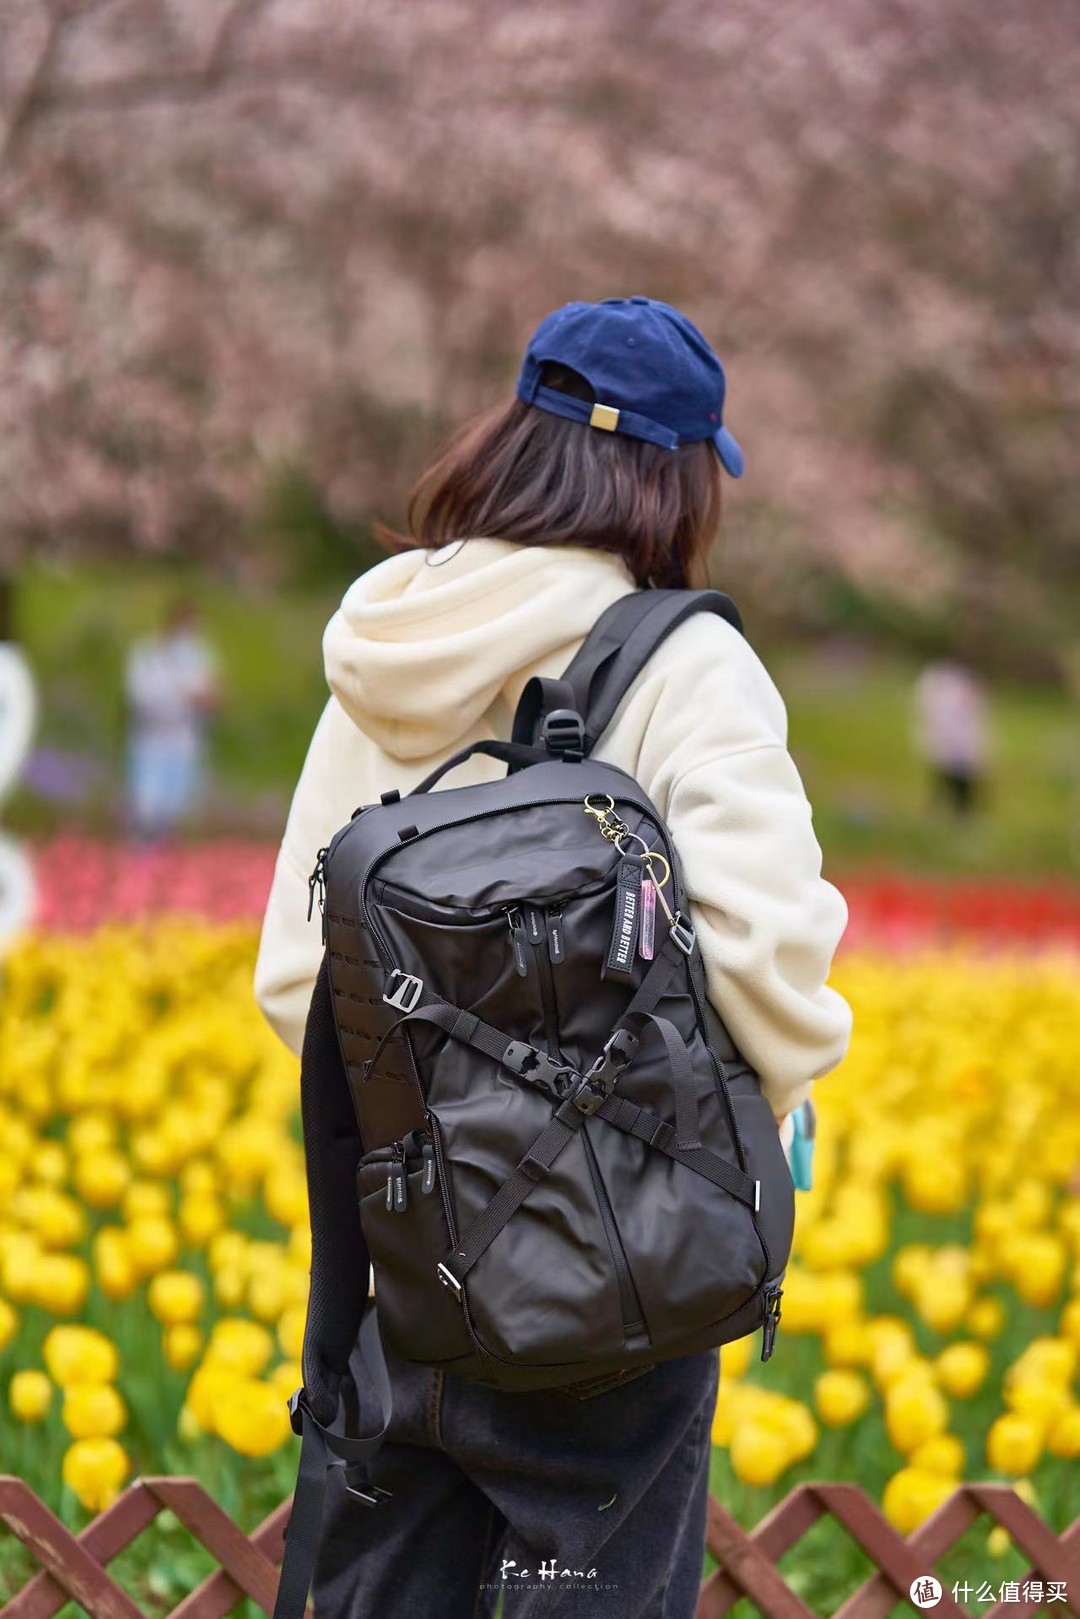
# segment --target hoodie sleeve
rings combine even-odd
[[[316,726],[294,794],[278,854],[261,932],[253,984],[256,1000],[270,1024],[290,1048],[300,1055],[309,1006],[322,956],[321,919],[317,903],[308,921],[309,879],[318,852],[349,819],[359,800],[364,758],[371,748],[334,697],[330,697]]]
[[[705,968],[709,996],[744,1057],[759,1071],[763,1092],[778,1116],[788,1113],[809,1096],[814,1080],[836,1067],[848,1048],[852,1019],[849,1004],[827,982],[833,955],[847,923],[847,905],[841,893],[822,876],[822,854],[813,830],[811,807],[787,745],[787,715],[781,696],[755,653],[731,627],[703,614],[676,631],[632,687],[610,735],[622,732],[623,748],[635,733],[639,740],[639,776],[667,820],[679,854]]]

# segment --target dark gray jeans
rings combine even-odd
[[[703,1570],[712,1419],[719,1376],[719,1354],[714,1350],[660,1363],[637,1378],[584,1400],[555,1392],[506,1393],[404,1362],[386,1348],[395,1401],[390,1430],[368,1471],[371,1481],[394,1493],[375,1509],[347,1495],[338,1469],[331,1470],[323,1538],[312,1590],[316,1619],[492,1619],[502,1587],[505,1619],[693,1619]]]

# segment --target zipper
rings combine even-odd
[[[543,909],[527,905],[524,910],[526,936],[533,947],[539,968],[541,998],[548,1055],[558,1062],[563,1059],[558,1043],[557,1013],[553,976],[548,948],[549,938],[548,919]]]
[[[405,1149],[403,1141],[393,1143],[393,1154],[388,1171],[386,1190],[386,1210],[397,1213],[404,1212],[407,1202],[407,1181],[404,1160]]]
[[[649,1337],[640,1303],[617,1228],[612,1208],[603,1181],[586,1125],[581,1132],[595,1194],[616,1272],[625,1338],[642,1334]]]
[[[326,883],[326,863],[329,852],[329,847],[322,847],[317,852],[316,864],[308,879],[309,895],[307,918],[309,922],[312,916],[316,891],[318,889],[318,900],[321,919],[322,943],[327,943],[327,921],[325,911]]]
[[[763,1285],[762,1291],[763,1309],[763,1324],[762,1343],[760,1359],[763,1363],[768,1360],[773,1352],[781,1311],[780,1301],[783,1290],[780,1279]]]
[[[561,964],[565,958],[563,919],[563,908],[561,904],[548,911],[547,922],[548,955],[551,964]]]
[[[506,909],[507,921],[511,938],[515,972],[522,978],[528,977],[528,960],[525,947],[527,934],[521,911],[518,906],[511,906]]]
[[[387,1161],[387,1169],[385,1205],[387,1212],[404,1213],[408,1202],[408,1158],[419,1153],[423,1170],[420,1192],[429,1196],[435,1188],[437,1168],[434,1144],[428,1132],[418,1128],[384,1148],[374,1149],[372,1153],[364,1155],[361,1165]]]
[[[640,1304],[610,1203],[587,1128],[580,1130],[596,1199],[616,1274],[625,1339],[643,1333],[648,1336]],[[551,959],[552,917],[538,908],[528,907],[525,911],[527,934],[534,944],[541,969],[541,989],[548,1054],[556,1061],[564,1060],[558,1037],[558,1023],[554,976]],[[558,923],[554,933],[562,946],[561,913],[557,913]]]

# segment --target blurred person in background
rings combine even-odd
[[[509,736],[516,705],[530,676],[560,676],[603,610],[637,587],[682,588],[707,584],[706,560],[720,524],[722,470],[739,477],[743,455],[722,422],[724,371],[703,336],[678,311],[641,297],[567,306],[542,324],[525,355],[516,398],[469,426],[420,481],[409,507],[409,535],[381,534],[396,552],[353,583],[322,638],[330,697],[314,733],[286,825],[263,924],[254,988],[264,1015],[298,1054],[322,954],[319,915],[310,916],[308,874],[320,846],[391,783],[405,791],[475,737]],[[500,1555],[535,1571],[539,1548],[573,1569],[595,1562],[604,1583],[579,1605],[597,1619],[691,1619],[702,1579],[717,1351],[660,1362],[640,1379],[581,1402],[562,1392],[497,1392],[406,1361],[384,1345],[394,1393],[390,1435],[373,1462],[372,1481],[396,1497],[372,1514],[351,1502],[339,1467],[329,1469],[326,1521],[312,1592],[319,1619],[489,1616]],[[635,774],[668,822],[681,858],[711,998],[761,1081],[787,1146],[796,1109],[845,1053],[851,1026],[850,1006],[825,980],[848,915],[844,897],[824,878],[808,800],[787,744],[787,715],[781,695],[748,640],[715,614],[700,614],[678,628],[641,671],[593,754]],[[517,1619],[568,1611],[542,1582],[509,1581],[505,1609]],[[492,780],[499,767],[478,755],[460,767],[454,782]],[[600,386],[619,423],[594,423]]]
[[[983,685],[977,674],[956,657],[944,657],[926,665],[915,686],[916,740],[930,776],[932,802],[944,801],[957,817],[969,817],[980,805],[988,755],[988,707]]]
[[[125,692],[128,708],[127,792],[129,829],[141,841],[153,841],[169,833],[198,806],[204,789],[206,766],[206,735],[208,720],[221,704],[217,656],[200,631],[198,607],[186,597],[173,600],[166,611],[159,633],[137,640],[129,650],[125,671]]]

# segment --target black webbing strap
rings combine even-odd
[[[646,1015],[663,1039],[667,1053],[675,1094],[676,1116],[676,1144],[681,1151],[701,1148],[699,1107],[690,1055],[684,1038],[670,1021],[651,1013]]]
[[[302,1436],[297,1482],[285,1538],[285,1550],[272,1619],[303,1619],[322,1534],[323,1515],[329,1467],[340,1466],[347,1470],[368,1464],[385,1438],[392,1411],[392,1392],[373,1304],[366,1310],[351,1363],[355,1385],[373,1388],[380,1408],[381,1426],[362,1436],[348,1434],[344,1398],[339,1398],[339,1409],[333,1425],[325,1426],[316,1419],[301,1389],[291,1398],[290,1409],[294,1429]],[[350,1487],[350,1493],[372,1506],[391,1493],[374,1487]],[[358,1261],[358,1274],[366,1274],[367,1268]]]
[[[688,618],[704,610],[721,616],[742,633],[742,619],[733,601],[723,593],[710,590],[643,590],[617,600],[602,616],[563,676],[585,704],[581,710],[586,727],[585,751],[588,755],[610,722],[626,692],[662,642]]]
[[[546,1175],[560,1154],[582,1127],[587,1116],[570,1101],[563,1101],[556,1110],[548,1124],[506,1180],[460,1238],[449,1259],[442,1267],[459,1283],[496,1238],[539,1181]]]
[[[757,1182],[704,1145],[691,1150],[680,1149],[675,1143],[676,1131],[667,1121],[621,1096],[613,1093],[601,1106],[596,1115],[623,1132],[631,1135],[705,1177],[755,1210],[758,1204]]]
[[[624,695],[662,641],[690,616],[705,610],[720,615],[742,633],[742,619],[734,602],[720,591],[643,589],[624,594],[601,615],[560,679],[533,677],[524,688],[514,720],[512,739],[517,744],[539,744],[547,717],[560,710],[574,712],[584,720],[584,752],[587,756],[609,723]]]
[[[371,1058],[365,1066],[365,1077],[370,1079],[379,1063],[387,1046],[402,1026],[410,1022],[425,1022],[440,1029],[454,1039],[469,1046],[496,1061],[501,1063],[511,1042],[510,1037],[448,1001],[432,999],[425,1005],[413,1008],[394,1021],[379,1040]]]

